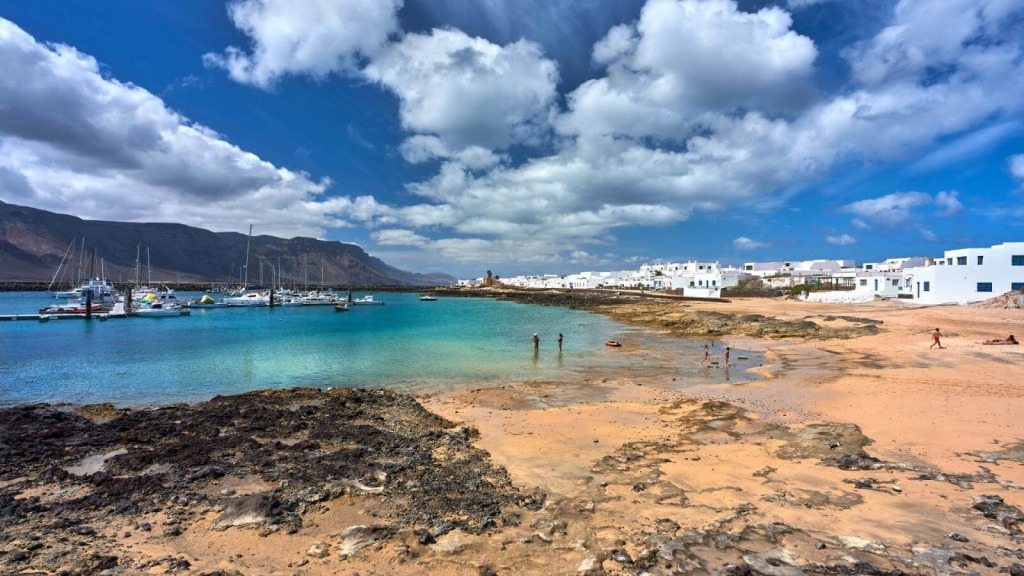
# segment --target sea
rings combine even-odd
[[[750,381],[747,369],[764,361],[759,354],[734,349],[731,369],[700,362],[704,342],[665,337],[654,332],[617,323],[602,315],[559,307],[533,305],[483,298],[439,297],[437,301],[420,301],[417,293],[374,294],[385,306],[353,306],[349,312],[335,312],[332,306],[273,307],[193,309],[188,317],[94,320],[0,321],[0,406],[42,403],[79,405],[101,403],[132,407],[203,401],[219,395],[302,386],[384,388],[415,393],[434,393],[470,387],[497,386],[527,382],[584,382],[611,377],[640,378],[679,388],[694,383]],[[56,299],[43,292],[0,293],[0,315],[36,313]],[[726,343],[714,342],[713,354],[719,357]],[[178,298],[198,298],[202,293],[180,292]],[[607,340],[621,341],[621,349],[605,346]],[[536,332],[541,342],[535,353],[531,339]],[[564,334],[563,351],[557,349],[557,334]]]

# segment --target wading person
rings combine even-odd
[[[558,345],[558,349],[560,353],[562,350],[563,337],[562,333],[559,333],[557,341]]]
[[[532,336],[533,348],[535,351],[539,349],[539,337],[537,333],[536,333]]]

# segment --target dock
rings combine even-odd
[[[124,302],[118,302],[107,312],[93,312],[90,316],[84,313],[68,314],[45,314],[41,313],[29,314],[0,315],[0,321],[33,321],[46,322],[52,320],[75,319],[84,319],[106,320],[116,318],[125,318],[129,315],[125,312]]]
[[[88,319],[85,314],[15,314],[13,315],[0,315],[0,321],[28,321],[32,320],[44,322],[53,320],[79,319],[84,320]],[[91,319],[96,320],[105,320],[117,318],[126,318],[127,314],[101,313],[93,313]]]

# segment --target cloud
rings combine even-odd
[[[102,76],[97,60],[65,45],[42,45],[12,22],[0,19],[0,130],[0,178],[18,185],[0,187],[0,197],[12,203],[29,202],[35,207],[64,213],[72,206],[77,217],[137,221],[183,222],[216,230],[243,230],[252,222],[262,234],[323,236],[326,228],[347,225],[366,201],[324,197],[330,180],[314,180],[306,174],[278,167],[232,144],[217,133],[168,109],[159,98],[139,87]]]
[[[791,8],[796,9],[801,9],[816,5],[828,2],[835,1],[837,0],[786,0],[786,4]]]
[[[810,101],[810,78],[817,53],[812,40],[791,30],[792,21],[787,12],[773,6],[754,13],[740,11],[732,0],[648,0],[636,25],[617,25],[594,47],[593,60],[607,69],[607,76],[586,82],[568,96],[570,111],[559,120],[558,127],[565,134],[619,135],[676,139],[693,134],[692,124],[701,122],[703,113],[754,109],[771,112],[791,111]]]
[[[963,204],[957,199],[958,191],[940,191],[935,197],[935,204],[942,209],[941,216],[952,216],[963,212]]]
[[[1024,189],[1024,154],[1020,154],[1009,157],[1008,164],[1009,169],[1012,176],[1021,182],[1022,189]]]
[[[436,157],[448,151],[457,152],[473,146],[499,151],[519,142],[538,143],[545,137],[557,94],[558,70],[556,63],[545,58],[539,45],[523,40],[503,47],[480,38],[473,38],[458,30],[434,30],[427,34],[409,34],[377,55],[362,72],[367,78],[389,89],[399,97],[402,126],[408,131],[435,137],[439,143],[431,152]]]
[[[916,209],[926,206],[934,206],[940,209],[935,215],[947,217],[963,212],[963,206],[958,197],[958,191],[940,191],[933,197],[923,192],[898,192],[876,198],[860,200],[847,205],[842,208],[843,212],[854,213],[857,217],[851,222],[857,227],[865,230],[870,228],[865,220],[891,227],[901,224],[917,216]]]
[[[235,0],[228,5],[229,15],[235,26],[252,40],[251,53],[236,47],[228,47],[223,54],[209,53],[203,56],[206,65],[225,69],[234,81],[269,89],[280,77],[289,74],[307,74],[315,78],[323,78],[332,73],[355,73],[359,68],[360,59],[374,55],[384,47],[390,35],[397,33],[399,29],[397,13],[404,0],[305,0],[298,2],[287,0]]]
[[[406,229],[388,229],[374,232],[370,235],[377,244],[387,246],[423,246],[429,242],[428,238]]]
[[[872,199],[866,199],[854,202],[843,207],[843,211],[853,213],[863,220],[869,220],[889,226],[895,226],[910,218],[914,208],[932,203],[932,199],[929,195],[919,192],[899,192]]]
[[[848,234],[843,234],[839,236],[828,235],[825,240],[828,244],[840,246],[844,246],[856,244],[857,240],[853,237]]]
[[[739,237],[734,239],[732,243],[734,248],[738,250],[755,250],[761,248],[768,247],[769,244],[751,239],[746,237]]]
[[[672,225],[701,214],[742,206],[765,211],[781,206],[799,190],[826,177],[837,165],[899,161],[922,156],[921,168],[967,157],[1011,134],[1024,107],[1024,55],[1014,3],[1001,0],[899,1],[886,27],[843,53],[853,72],[849,83],[835,94],[818,94],[813,85],[818,50],[813,41],[794,30],[791,16],[779,6],[746,12],[731,0],[648,0],[636,21],[613,26],[591,51],[596,76],[567,93],[560,107],[558,66],[536,44],[526,40],[502,45],[452,29],[413,33],[365,51],[330,68],[368,79],[398,96],[405,137],[399,152],[410,163],[436,163],[435,174],[405,186],[416,203],[401,207],[376,205],[369,220],[341,219],[370,227],[399,228],[436,237],[421,249],[444,251],[445,257],[478,259],[473,250],[492,256],[503,249],[505,261],[555,261],[572,251],[612,242],[618,228]],[[943,217],[963,211],[955,191],[934,196],[916,191],[860,200],[845,206],[858,230],[911,222],[926,208]],[[275,67],[281,73],[317,73],[300,63]],[[789,0],[793,9],[817,3],[813,0]],[[950,141],[929,156],[927,152],[939,139]],[[251,28],[275,30],[270,23]]]
[[[918,231],[925,240],[932,242],[938,241],[938,236],[931,231],[925,228],[921,227]]]

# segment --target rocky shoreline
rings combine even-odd
[[[444,295],[470,297],[486,297],[537,305],[557,306],[601,313],[624,323],[657,329],[674,336],[720,339],[727,336],[743,336],[765,339],[810,339],[819,340],[852,338],[877,334],[881,329],[883,322],[869,318],[845,316],[828,316],[791,320],[780,319],[761,314],[739,314],[691,308],[690,302],[716,303],[718,301],[705,299],[666,299],[658,295],[618,294],[612,291],[518,290],[485,288],[443,291]]]
[[[0,408],[0,573],[18,574],[108,574],[169,573],[206,575],[407,574],[713,574],[795,576],[802,574],[1024,574],[1024,516],[1017,494],[1024,486],[1013,474],[1024,462],[1022,443],[1003,442],[960,455],[941,466],[875,444],[857,424],[816,420],[780,421],[716,398],[724,388],[703,399],[681,391],[647,391],[626,382],[604,384],[628,394],[615,401],[536,409],[536,399],[567,392],[565,383],[480,389],[446,398],[420,398],[385,391],[351,389],[262,391],[152,409],[36,405]],[[766,340],[785,338],[807,342],[799,355],[785,343],[772,354],[780,366],[773,383],[805,368],[809,358],[823,364],[808,373],[815,383],[844,372],[889,369],[880,359],[839,346],[884,334],[879,321],[852,315],[808,314],[800,307],[779,316],[691,309],[690,304],[602,294],[511,292],[499,298],[586,309],[677,336],[747,334]],[[564,465],[568,480],[556,487],[545,474]],[[459,421],[485,424],[486,436]],[[530,455],[550,448],[549,460]],[[799,356],[831,341],[813,356]]]
[[[475,431],[429,413],[409,395],[353,389],[292,389],[219,397],[197,404],[135,410],[92,405],[73,410],[45,405],[0,409],[0,524],[0,561],[10,570],[32,568],[67,574],[91,574],[110,568],[143,569],[120,550],[120,534],[103,535],[101,526],[113,518],[137,531],[178,538],[205,514],[214,511],[216,529],[257,529],[262,537],[279,532],[298,533],[311,509],[340,498],[371,499],[386,493],[388,501],[370,503],[381,524],[353,534],[351,540],[386,540],[403,530],[425,544],[454,530],[477,534],[518,523],[517,509],[538,509],[543,503],[543,495],[525,493],[513,486],[505,472],[489,463],[486,453],[471,446]],[[264,489],[243,491],[223,486],[254,483]],[[161,516],[159,525],[148,519]]]

